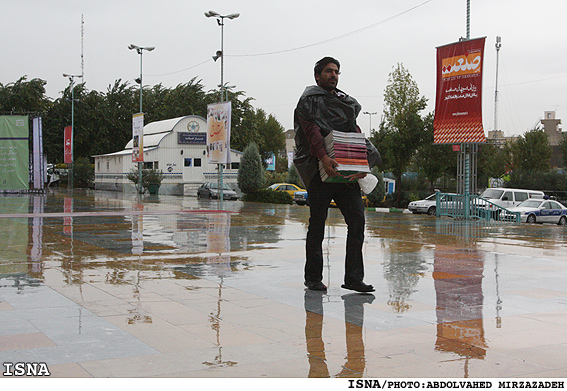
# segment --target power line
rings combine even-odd
[[[414,10],[434,0],[427,0],[422,3],[415,6],[390,17],[370,25],[336,37],[299,47],[277,51],[253,54],[222,55],[229,57],[251,57],[264,56],[285,53],[304,49],[320,45],[342,39],[354,35],[381,25],[401,16]],[[202,65],[212,60],[208,58],[208,60],[188,68],[177,71],[162,74],[146,75],[145,76],[155,77],[160,76],[166,76],[184,72]]]
[[[159,76],[164,76],[171,75],[187,71],[188,70],[195,68],[204,64],[211,61],[213,59],[211,58],[198,64],[181,70],[168,73],[161,74],[157,74],[145,75],[146,76],[154,77]]]
[[[339,36],[307,45],[299,47],[284,50],[262,53],[252,54],[230,55],[226,55],[232,57],[247,57],[262,56],[278,54],[290,52],[312,47],[331,42],[345,38],[359,33],[375,27],[390,21],[414,10],[434,0],[428,0],[420,4],[395,15],[370,25]]]

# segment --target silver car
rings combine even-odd
[[[197,198],[219,199],[219,190],[217,182],[206,182],[199,187],[197,191]],[[223,185],[223,199],[232,200],[237,200],[238,198],[237,193],[227,185],[225,182]]]

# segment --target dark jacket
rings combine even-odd
[[[318,164],[318,158],[325,154],[323,138],[332,130],[336,130],[344,132],[362,132],[356,123],[356,119],[361,110],[361,106],[356,100],[337,89],[337,94],[330,93],[317,85],[307,87],[300,98],[294,113],[294,123],[296,148],[294,162],[300,176],[307,189],[315,174],[319,173]],[[369,155],[369,162],[371,166],[378,164],[377,160]],[[380,158],[378,152],[374,146],[367,141],[367,148],[369,143]]]

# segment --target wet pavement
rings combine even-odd
[[[59,190],[36,196],[0,196],[0,363],[46,363],[52,377],[306,378],[311,377],[491,378],[567,378],[567,228],[553,225],[528,225],[458,221],[419,215],[366,211],[367,226],[364,250],[367,283],[375,285],[375,294],[358,294],[340,288],[344,269],[346,227],[338,210],[331,209],[324,244],[326,293],[306,291],[303,285],[304,243],[308,218],[308,207],[224,201],[222,212],[217,202],[189,197],[147,196],[142,201],[121,193]]]

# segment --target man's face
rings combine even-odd
[[[338,83],[338,78],[340,73],[337,65],[333,63],[328,63],[324,68],[320,75],[316,75],[316,81],[318,86],[328,91],[333,91],[337,87]]]

